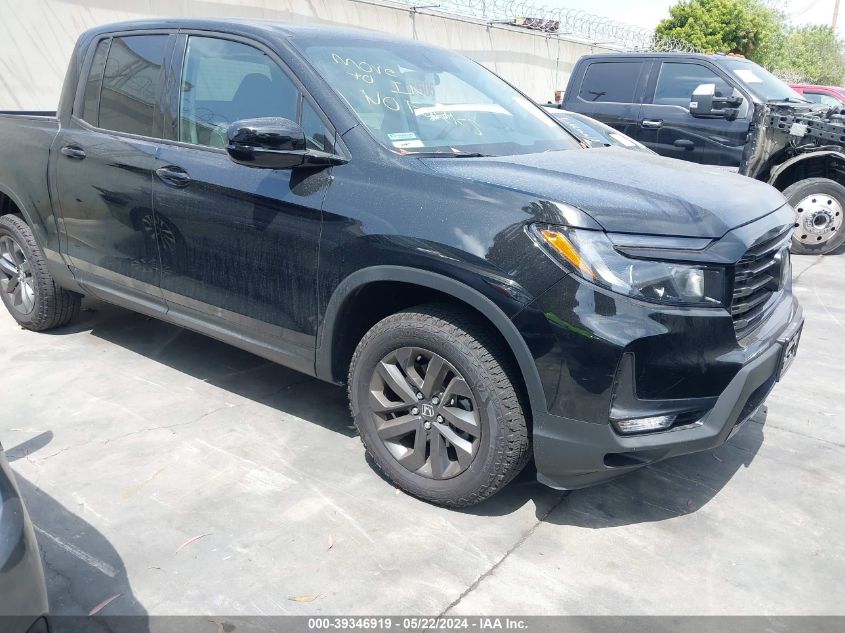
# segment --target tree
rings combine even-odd
[[[817,84],[841,86],[845,81],[845,52],[842,42],[829,26],[805,26],[788,29],[783,38],[783,44],[778,54],[762,62],[777,74],[793,77],[797,80]]]
[[[670,17],[660,22],[656,31],[658,36],[672,38],[691,44],[705,53],[723,52],[739,54],[749,58],[789,81],[836,85],[845,84],[845,45],[828,26],[792,26],[787,24],[786,15],[769,4],[769,0],[681,0],[670,9]]]
[[[682,0],[670,9],[670,17],[660,22],[656,30],[658,35],[684,41],[707,53],[723,52],[740,54],[753,59],[757,53],[765,48],[766,43],[781,31],[782,17],[778,12],[759,0]]]

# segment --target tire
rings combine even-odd
[[[797,254],[820,255],[826,254],[838,248],[845,240],[845,227],[842,222],[845,218],[845,187],[830,179],[822,178],[809,178],[793,184],[782,192],[795,210],[795,227],[790,251]]]
[[[350,365],[348,387],[352,415],[369,457],[386,478],[408,494],[439,505],[456,508],[477,504],[500,490],[523,469],[530,457],[530,443],[526,416],[515,378],[518,374],[502,344],[487,332],[469,310],[447,304],[429,304],[408,309],[382,319],[367,332],[358,345]],[[405,429],[408,434],[389,437]]]
[[[78,315],[82,296],[57,286],[47,269],[46,259],[38,245],[30,228],[18,215],[5,215],[0,218],[0,296],[9,313],[22,327],[35,331],[43,331],[66,325]]]

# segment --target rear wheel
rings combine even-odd
[[[530,457],[530,448],[525,415],[512,377],[514,372],[500,343],[480,327],[470,312],[449,305],[433,304],[410,309],[390,316],[379,322],[361,339],[350,366],[349,391],[352,414],[367,452],[380,470],[401,489],[413,495],[444,506],[458,507],[475,504],[494,494],[520,472]]]
[[[832,180],[824,178],[810,178],[795,183],[782,192],[795,210],[795,219],[791,250],[797,254],[825,254],[834,250],[845,241],[845,231],[842,224],[845,219],[845,187]]]
[[[79,312],[81,296],[57,286],[47,270],[45,257],[38,246],[30,228],[22,219],[15,215],[0,216],[0,297],[11,315],[22,327],[37,331],[43,331],[64,325],[71,321]]]

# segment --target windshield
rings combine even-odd
[[[589,117],[567,111],[550,109],[549,113],[566,128],[576,136],[588,142],[591,147],[605,147],[614,146],[646,153],[655,153],[637,141],[607,125]]]
[[[763,101],[788,101],[807,102],[807,100],[795,91],[791,87],[768,71],[754,63],[740,58],[725,57],[717,60],[755,95]]]
[[[360,120],[380,143],[399,153],[459,155],[464,154],[509,155],[578,148],[578,142],[537,106],[486,69],[464,57],[444,50],[416,44],[356,40],[351,42],[305,47],[304,52],[307,58],[350,106]]]

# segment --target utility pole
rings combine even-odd
[[[834,7],[832,22],[832,29],[835,35],[837,32],[837,27],[839,12],[840,4],[840,0],[835,0]]]

